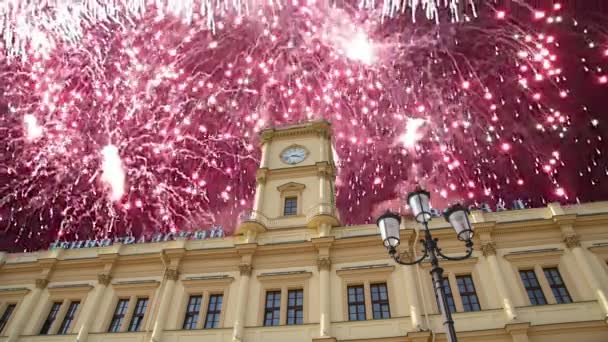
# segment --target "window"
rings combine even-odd
[[[539,283],[534,271],[535,270],[520,270],[520,276],[525,289],[528,295],[531,305],[543,305],[547,303]]]
[[[285,198],[284,208],[284,212],[283,214],[284,216],[297,215],[297,197],[289,197]]]
[[[61,302],[54,302],[46,319],[40,331],[40,335],[44,335],[49,334],[50,330],[51,327],[56,318],[62,304]]]
[[[79,306],[80,302],[76,301],[77,302],[71,302],[62,322],[61,326],[60,326],[58,334],[67,334],[74,319]]]
[[[143,321],[147,307],[148,303],[148,298],[138,298],[137,300],[135,309],[129,325],[128,331],[132,332],[139,331]]]
[[[266,299],[264,319],[264,326],[275,326],[279,325],[280,317],[280,303],[281,291],[268,291],[266,294]]]
[[[557,268],[545,268],[543,270],[546,278],[551,288],[553,294],[558,304],[567,303],[571,303],[572,301],[569,293]]]
[[[218,328],[219,324],[222,307],[223,299],[223,295],[219,294],[209,296],[209,301],[206,318],[205,325],[205,329],[212,328]]]
[[[288,290],[287,317],[286,325],[298,325],[303,324],[303,300],[304,294],[302,289],[295,290]]]
[[[358,285],[356,286],[349,286],[347,290],[348,292],[348,300],[349,316],[349,320],[352,321],[365,320],[366,318],[365,306],[364,291],[364,285]]]
[[[373,319],[381,319],[390,318],[390,309],[389,304],[387,287],[386,283],[381,283],[379,284],[371,284],[370,286],[372,306]]]
[[[194,296],[190,296],[188,302],[186,313],[183,325],[183,329],[191,330],[196,328],[200,311],[202,300],[202,295],[196,295]]]
[[[473,281],[471,275],[464,275],[460,276],[457,276],[456,279],[460,296],[462,301],[463,309],[466,312],[475,311],[479,311],[481,310]]]
[[[446,295],[446,297],[448,305],[448,309],[453,313],[457,311],[456,309],[455,302],[454,300],[452,291],[449,283],[449,279],[445,276],[443,279],[443,288]]]
[[[2,333],[2,332],[6,326],[13,312],[16,307],[16,304],[9,304],[0,318],[0,333]]]
[[[119,299],[109,327],[108,332],[119,332],[123,321],[127,311],[129,299]]]

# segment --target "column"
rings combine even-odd
[[[564,242],[575,258],[577,264],[580,268],[602,310],[605,319],[608,318],[608,298],[601,286],[601,282],[597,277],[590,266],[592,261],[593,260],[588,259],[580,243],[578,236],[574,234],[565,235]]]
[[[167,319],[169,308],[172,303],[172,299],[175,285],[177,279],[179,275],[177,269],[167,269],[166,273],[166,277],[165,286],[161,298],[159,310],[154,324],[151,340],[153,342],[160,342],[164,328],[165,323]]]
[[[239,265],[240,275],[236,309],[235,322],[233,328],[233,332],[232,341],[238,342],[243,341],[243,333],[245,324],[248,296],[249,282],[252,271],[252,266],[248,263],[243,263]]]
[[[517,323],[515,324],[509,324],[505,325],[505,330],[511,335],[512,339],[513,342],[529,342],[529,338],[528,337],[527,332],[530,326],[530,323]]]
[[[320,204],[324,204],[330,202],[326,200],[326,171],[324,170],[320,170],[318,171],[319,185],[319,196]]]
[[[98,282],[94,289],[94,293],[91,298],[90,301],[87,305],[87,311],[83,313],[86,315],[83,318],[81,327],[79,329],[76,341],[79,342],[86,342],[91,326],[98,313],[97,309],[100,305],[100,301],[103,297],[105,291],[111,280],[111,276],[104,274],[98,274]]]
[[[38,302],[43,290],[48,284],[48,279],[36,279],[35,283],[35,287],[31,293],[24,298],[22,303],[18,306],[16,315],[12,324],[11,329],[8,333],[8,337],[7,342],[16,342],[22,333],[26,323],[32,319],[33,309]]]
[[[496,256],[496,246],[493,241],[483,242],[481,246],[481,250],[488,263],[494,279],[494,282],[501,300],[501,306],[504,310],[509,320],[513,320],[517,318],[516,310],[507,288],[506,287],[506,282],[504,278]]]
[[[317,261],[319,272],[319,279],[320,285],[319,289],[320,297],[320,337],[327,337],[331,336],[331,290],[330,279],[331,259],[328,257],[320,257]]]
[[[265,186],[267,169],[259,168],[256,173],[256,190],[254,198],[253,207],[253,212],[262,212],[263,208],[263,197],[265,190]]]
[[[404,265],[402,268],[404,272],[404,283],[405,287],[406,295],[408,299],[409,307],[410,317],[412,324],[413,329],[419,331],[423,330],[423,323],[421,313],[421,308],[420,301],[418,295],[416,280],[416,276],[414,270],[414,266]],[[402,257],[402,260],[408,260],[406,259]]]

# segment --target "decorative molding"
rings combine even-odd
[[[105,286],[109,285],[112,279],[112,276],[108,274],[100,273],[102,274],[98,274],[98,283]]]
[[[560,249],[556,248],[549,248],[547,249],[527,250],[508,253],[509,254],[504,255],[504,258],[509,261],[521,265],[531,265],[539,263],[540,261],[553,263],[559,260],[562,255],[564,251]]]
[[[140,291],[151,290],[159,286],[160,282],[158,280],[151,279],[147,280],[123,281],[112,283],[113,288],[123,291],[128,291],[130,290],[135,291]]]
[[[278,192],[293,191],[302,191],[307,187],[303,184],[302,184],[294,182],[289,182],[287,183],[277,187]]]
[[[184,287],[187,288],[210,287],[224,287],[229,285],[233,280],[234,282],[234,277],[227,275],[221,275],[217,276],[194,276],[188,277],[184,280],[181,281]]]
[[[49,282],[47,279],[37,279],[36,278],[35,283],[36,288],[42,289],[46,288]]]
[[[179,277],[179,271],[175,269],[167,269],[166,272],[167,279],[172,280],[177,280]]]
[[[483,242],[481,245],[480,249],[484,257],[490,256],[492,255],[496,255],[496,243],[492,241],[487,241],[489,242]]]
[[[252,272],[253,269],[251,264],[247,264],[243,263],[238,266],[239,267],[240,275],[243,276],[251,276]]]
[[[319,270],[330,270],[331,268],[331,259],[328,257],[321,257],[317,259],[317,265]]]
[[[372,274],[381,274],[384,276],[394,271],[395,267],[394,265],[382,264],[377,265],[365,265],[353,267],[345,267],[336,271],[337,274],[342,277],[346,276],[347,277],[359,277],[368,276]]]
[[[307,279],[312,276],[312,272],[306,271],[291,271],[289,272],[284,272],[264,273],[257,276],[257,277],[261,282],[268,281],[277,281],[300,280]]]
[[[67,296],[76,296],[85,297],[86,293],[93,289],[93,286],[87,283],[81,283],[79,284],[69,284],[49,286],[48,290],[52,298],[63,298]]]
[[[580,247],[581,245],[579,237],[575,234],[569,234],[564,237],[564,240],[563,240],[567,247],[567,248],[571,249],[576,247]]]
[[[261,184],[265,184],[266,182],[267,175],[269,170],[268,168],[258,168],[256,172],[256,181]]]

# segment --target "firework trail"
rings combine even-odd
[[[233,217],[251,205],[258,156],[256,135],[263,127],[320,119],[332,121],[336,153],[340,162],[337,203],[346,224],[369,221],[375,209],[399,197],[399,192],[421,182],[432,188],[436,199],[474,203],[524,198],[536,203],[551,200],[576,201],[581,190],[576,175],[605,191],[606,161],[600,157],[605,147],[599,128],[603,118],[595,112],[594,101],[584,95],[605,92],[606,30],[602,23],[585,25],[568,16],[559,5],[542,9],[520,6],[518,11],[482,4],[424,1],[405,2],[339,1],[333,3],[302,1],[297,4],[209,1],[110,2],[102,7],[95,1],[75,1],[65,8],[52,1],[41,3],[13,0],[0,9],[3,40],[0,59],[0,229],[4,235],[2,249],[33,249],[59,237],[68,239],[195,229],[216,223],[234,227]],[[571,69],[587,77],[573,80]]]

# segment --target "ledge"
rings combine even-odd
[[[258,275],[257,278],[262,282],[266,281],[287,280],[293,280],[306,279],[312,277],[312,272],[303,270],[301,271],[275,272],[271,273],[263,273]]]
[[[234,277],[227,275],[220,275],[216,276],[192,276],[182,280],[181,281],[184,287],[189,288],[202,286],[219,285],[227,285],[234,281]]]
[[[384,264],[378,264],[374,265],[365,265],[348,267],[344,267],[336,271],[339,276],[345,276],[360,275],[370,273],[376,274],[381,273],[390,273],[394,271],[395,267],[394,265]]]
[[[564,252],[564,250],[557,248],[549,248],[547,249],[525,250],[521,251],[511,252],[508,253],[503,256],[506,260],[511,261],[523,261],[536,259],[547,258],[559,258]]]

